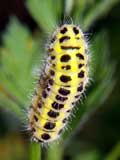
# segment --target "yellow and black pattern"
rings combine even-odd
[[[52,36],[51,41],[48,48],[48,57],[43,71],[40,77],[40,79],[37,85],[35,93],[33,97],[32,104],[30,109],[29,118],[29,124],[32,131],[33,137],[40,142],[50,142],[58,138],[62,132],[66,124],[71,112],[73,107],[75,106],[75,102],[79,100],[81,96],[84,91],[86,84],[88,81],[88,66],[87,45],[84,36],[81,30],[78,26],[71,24],[64,24],[54,32]]]

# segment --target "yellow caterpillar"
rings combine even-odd
[[[75,104],[80,98],[83,92],[88,81],[88,67],[87,44],[85,40],[84,36],[81,30],[78,26],[71,24],[64,24],[54,32],[52,36],[51,41],[48,47],[48,55],[44,69],[40,77],[40,79],[37,85],[35,93],[32,100],[32,103],[29,114],[29,125],[32,132],[33,138],[38,141],[43,143],[50,142],[58,138],[62,132],[62,131],[67,123],[67,121]]]

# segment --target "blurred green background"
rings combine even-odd
[[[120,54],[120,0],[38,0],[5,0],[0,2],[0,160],[83,160],[120,160]],[[65,16],[68,22],[71,16],[74,23],[79,24],[88,39],[89,49],[89,53],[91,57],[90,66],[91,74],[90,72],[91,82],[86,92],[86,96],[83,97],[83,103],[78,105],[76,110],[73,112],[74,116],[70,122],[68,130],[63,135],[59,143],[50,144],[48,147],[41,147],[40,144],[34,143],[30,141],[30,135],[25,126],[27,125],[26,116],[27,110],[30,104],[33,91],[39,70],[43,63],[43,58],[46,54],[44,48],[49,36],[56,27],[64,21]]]

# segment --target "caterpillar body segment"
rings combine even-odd
[[[59,138],[67,123],[68,119],[75,104],[80,98],[83,92],[88,81],[88,65],[87,48],[87,44],[85,40],[84,36],[81,30],[78,26],[71,24],[64,24],[54,32],[47,50],[48,50],[48,55],[45,66],[38,82],[35,93],[33,97],[31,108],[29,112],[29,125],[32,132],[33,137],[40,142],[44,143],[49,142]]]

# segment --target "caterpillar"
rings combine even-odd
[[[79,26],[72,24],[64,24],[55,30],[56,31],[52,34],[50,42],[47,47],[48,55],[45,65],[37,85],[34,95],[32,99],[32,103],[30,109],[28,118],[29,120],[29,126],[31,130],[33,138],[38,141],[42,143],[48,143],[55,140],[59,138],[65,127],[71,114],[71,112],[74,107],[76,103],[80,98],[85,89],[86,85],[88,82],[88,60],[87,49],[88,51],[87,43],[85,39],[84,35]]]

